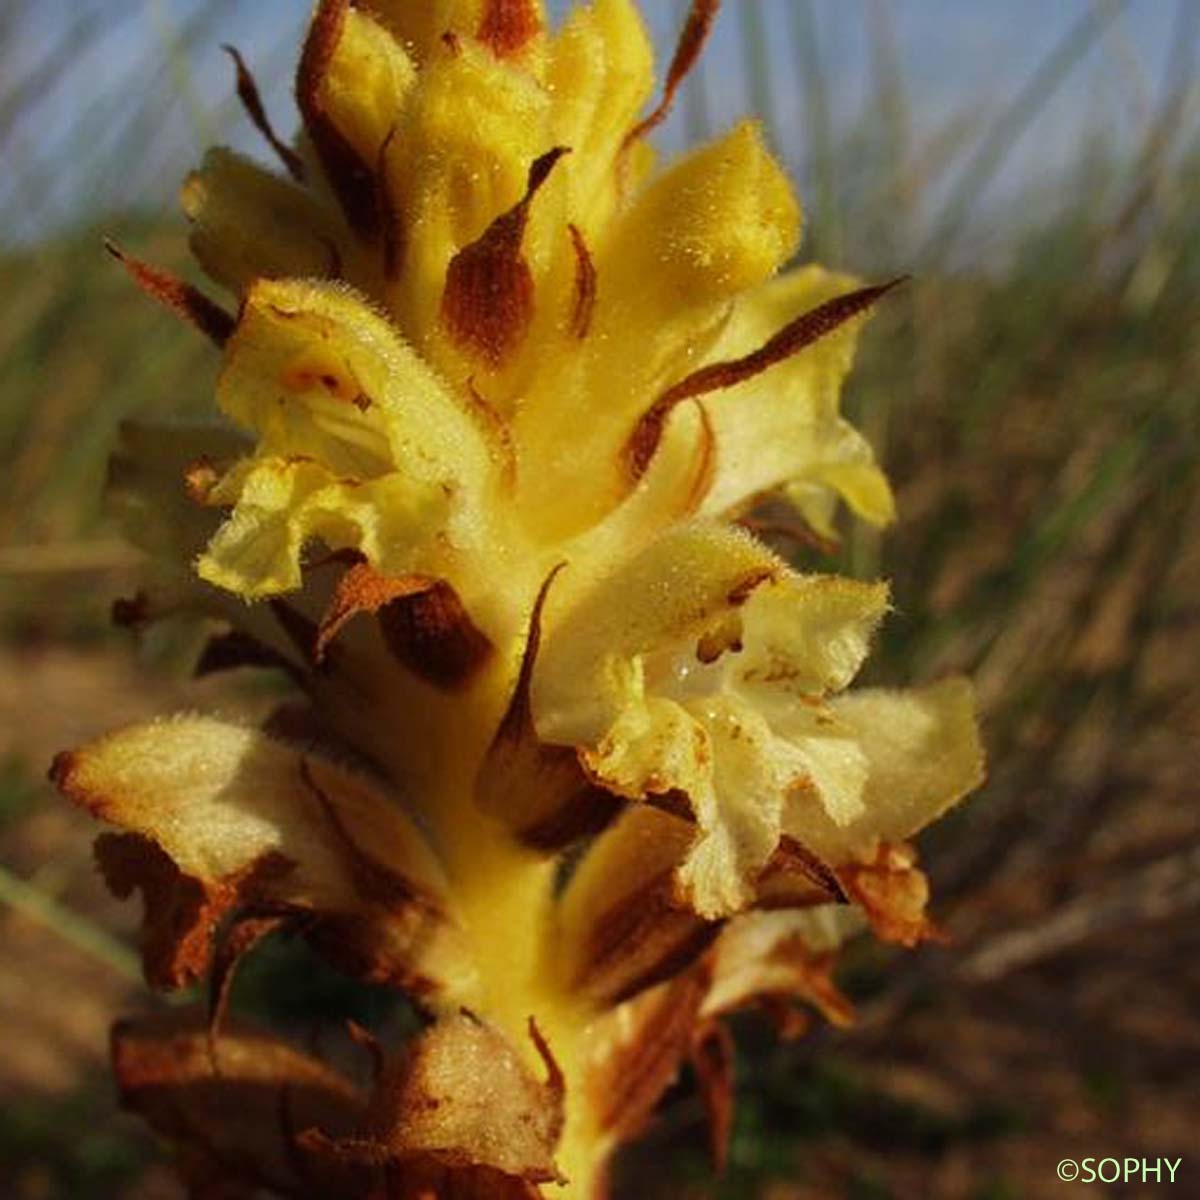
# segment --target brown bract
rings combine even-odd
[[[562,1180],[552,1158],[562,1129],[564,1089],[562,1076],[544,1040],[531,1023],[531,1037],[546,1067],[547,1079],[539,1082],[504,1035],[465,1012],[441,1019],[384,1066],[360,1128],[349,1137],[332,1137],[327,1130],[314,1130],[302,1140],[308,1149],[337,1161],[372,1163],[388,1167],[389,1196],[419,1197],[422,1186],[438,1197],[537,1196],[536,1184]]]
[[[493,369],[502,366],[523,339],[534,314],[534,279],[521,249],[530,204],[558,160],[569,150],[558,146],[534,160],[529,171],[526,192],[519,202],[492,222],[482,235],[455,254],[447,269],[441,308],[442,321],[454,342]]]
[[[379,225],[379,200],[374,172],[335,123],[327,110],[323,94],[323,86],[351,9],[351,0],[320,0],[305,42],[296,79],[296,99],[307,131],[327,177],[352,229],[364,238],[373,236]]]
[[[595,265],[583,234],[576,224],[570,222],[568,226],[576,261],[575,284],[575,296],[570,325],[571,332],[579,340],[585,339],[590,329],[597,291],[597,273]]]
[[[571,988],[601,1007],[622,1002],[685,970],[714,941],[721,924],[700,918],[678,894],[674,875],[695,833],[688,821],[640,804],[627,810],[615,825],[595,842],[564,892],[560,907],[563,943],[571,948],[563,965]]]
[[[586,1081],[588,1103],[601,1129],[619,1143],[636,1137],[645,1127],[663,1093],[676,1078],[693,1045],[697,1016],[708,984],[703,971],[691,971],[636,998],[607,1014],[598,1025],[594,1055],[588,1066]]]
[[[254,731],[198,717],[129,729],[55,760],[50,776],[64,794],[97,817],[124,829],[97,839],[96,854],[110,889],[122,899],[140,889],[145,905],[142,944],[145,973],[153,986],[179,989],[210,972],[221,927],[250,919],[281,918],[340,968],[363,979],[405,987],[420,997],[458,985],[469,973],[457,926],[445,910],[437,868],[415,827],[364,777]],[[157,748],[158,759],[142,759],[147,744]]]
[[[366,1098],[342,1075],[274,1038],[242,1027],[225,1033],[212,1049],[202,1013],[190,1010],[117,1023],[112,1034],[112,1061],[123,1107],[142,1115],[175,1149],[192,1195],[251,1196],[263,1187],[282,1197],[359,1200],[373,1190],[376,1172],[362,1164],[332,1161],[309,1151],[295,1138],[298,1132],[316,1125],[337,1133],[348,1132],[362,1120]]]
[[[537,850],[554,851],[605,828],[623,805],[622,800],[588,781],[574,748],[546,744],[538,738],[533,720],[530,690],[541,639],[541,617],[551,585],[564,564],[557,565],[540,587],[530,618],[522,662],[510,702],[476,778],[476,799],[481,809],[503,820],[523,843]]]
[[[316,663],[323,660],[330,642],[351,618],[362,612],[375,614],[384,643],[399,662],[432,685],[449,690],[464,686],[482,667],[494,650],[491,643],[472,621],[453,587],[447,581],[417,574],[387,577],[365,562],[356,562],[343,574],[316,631],[313,652]]]
[[[292,178],[298,182],[303,182],[305,178],[305,169],[303,161],[295,151],[278,137],[268,117],[258,88],[253,76],[237,48],[230,45],[223,45],[222,49],[229,55],[235,65],[237,94],[245,110],[255,127],[272,148]]]
[[[767,909],[778,908],[804,908],[814,904],[832,902],[843,904],[849,900],[835,870],[795,839],[787,835],[783,835],[775,852],[757,882],[757,896],[756,907]]]
[[[115,897],[123,900],[140,890],[144,909],[141,937],[142,962],[148,983],[155,988],[172,989],[183,987],[205,976],[211,966],[215,936],[219,925],[232,910],[261,900],[270,893],[273,882],[283,879],[295,865],[278,854],[264,854],[233,875],[212,881],[185,875],[156,843],[139,834],[102,834],[95,840],[94,855],[107,885]]]
[[[658,447],[667,416],[682,401],[740,384],[778,363],[782,362],[833,332],[848,321],[866,312],[885,294],[904,280],[894,279],[884,284],[867,287],[834,298],[802,314],[786,325],[757,349],[738,359],[710,364],[697,370],[666,390],[640,419],[626,446],[626,456],[632,476],[640,479]]]
[[[198,289],[166,271],[154,267],[128,255],[114,243],[106,239],[104,245],[109,254],[124,266],[140,289],[146,294],[197,328],[219,347],[223,346],[231,335],[236,323],[232,316]]]
[[[626,136],[622,149],[643,138],[666,119],[673,105],[678,89],[699,58],[716,17],[721,0],[692,0],[687,19],[679,37],[667,75],[663,95],[655,109],[632,128]]]
[[[734,1065],[735,1049],[732,1034],[722,1021],[710,1020],[700,1023],[693,1035],[690,1057],[708,1122],[711,1154],[714,1169],[722,1174],[726,1166],[734,1112]]]

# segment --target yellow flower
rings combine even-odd
[[[220,428],[126,428],[110,493],[160,570],[137,615],[191,610],[224,622],[200,666],[282,665],[306,695],[305,720],[255,730],[196,716],[136,727],[59,758],[54,777],[70,797],[124,832],[101,838],[99,856],[113,890],[145,894],[147,975],[166,987],[215,971],[221,992],[238,950],[279,923],[296,927],[346,971],[406,989],[438,1019],[413,1056],[386,1064],[369,1100],[270,1043],[282,1078],[309,1072],[340,1116],[306,1134],[301,1146],[354,1196],[362,1171],[400,1172],[403,1188],[485,1187],[525,1198],[556,1179],[587,1197],[612,1146],[635,1131],[687,1053],[695,1055],[719,1127],[728,1111],[718,1017],[762,994],[798,996],[840,1022],[850,1015],[829,974],[837,942],[869,921],[880,936],[910,943],[929,933],[924,882],[904,841],[980,782],[981,758],[968,684],[954,679],[911,693],[848,689],[888,608],[887,585],[798,573],[736,523],[770,494],[827,538],[838,500],[876,525],[894,518],[892,494],[863,437],[839,416],[838,397],[864,316],[887,289],[790,261],[800,240],[801,209],[753,121],[661,169],[646,141],[700,50],[718,5],[695,0],[655,108],[650,43],[632,0],[593,0],[552,33],[535,0],[321,0],[300,58],[296,92],[304,128],[290,147],[271,129],[248,70],[236,55],[239,93],[284,167],[275,173],[227,150],[213,150],[182,191],[197,261],[232,296],[230,307],[130,259],[137,280],[221,345]],[[122,1080],[135,1106],[158,1055],[191,1062],[194,1030],[127,1030]],[[504,1066],[477,1097],[464,1082],[485,1058]],[[619,1105],[604,1090],[615,1071],[642,1081]],[[421,1118],[422,1095],[455,1097],[438,1120]]]

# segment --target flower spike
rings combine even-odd
[[[803,222],[789,179],[753,119],[660,168],[646,136],[666,118],[716,21],[718,0],[693,0],[657,100],[651,42],[635,0],[588,0],[551,28],[541,0],[318,0],[296,71],[299,136],[279,137],[243,59],[231,48],[241,103],[280,161],[273,170],[217,147],[181,189],[196,261],[232,297],[229,312],[191,285],[112,250],[145,291],[202,329],[221,350],[215,401],[222,424],[126,422],[110,470],[108,500],[152,564],[144,588],[119,614],[140,628],[166,617],[207,623],[196,673],[265,668],[296,690],[255,726],[190,714],[122,729],[56,758],[51,777],[65,796],[105,825],[95,855],[114,894],[141,893],[144,973],[161,990],[208,982],[210,1012],[120,1025],[113,1058],[124,1101],[174,1144],[193,1192],[366,1200],[600,1200],[613,1151],[644,1129],[665,1091],[690,1060],[720,1168],[731,1130],[735,1049],[724,1019],[747,1007],[765,1012],[782,1036],[855,1019],[835,977],[841,943],[864,934],[908,946],[940,937],[912,839],[980,783],[983,762],[970,686],[956,678],[905,691],[854,686],[890,604],[887,584],[800,571],[754,535],[775,529],[809,547],[836,543],[839,503],[876,526],[894,519],[894,497],[867,441],[839,412],[864,317],[898,281],[870,286],[810,264],[791,269]],[[231,984],[239,962],[274,931],[291,934],[352,978],[406,993],[425,1023],[411,1038],[349,1029],[376,1069],[364,1088],[240,1020]]]

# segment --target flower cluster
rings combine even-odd
[[[747,530],[749,512],[768,495],[826,537],[839,500],[874,524],[892,519],[892,495],[863,437],[838,415],[838,395],[862,320],[884,291],[810,265],[779,273],[797,251],[801,211],[754,122],[661,167],[645,137],[666,115],[716,16],[716,0],[695,0],[655,105],[650,44],[632,0],[592,0],[552,33],[536,0],[320,0],[306,37],[295,86],[303,129],[291,145],[279,138],[237,53],[238,93],[280,161],[277,172],[216,148],[183,187],[195,256],[233,308],[138,261],[124,260],[139,282],[221,346],[220,425],[126,428],[112,468],[111,499],[157,563],[156,577],[124,614],[138,622],[181,611],[219,622],[198,668],[282,667],[298,691],[261,729],[192,714],[120,731],[58,758],[52,774],[65,794],[111,826],[96,854],[114,892],[143,892],[145,973],[162,989],[212,978],[213,1012],[119,1025],[113,1053],[125,1100],[174,1141],[192,1185],[355,1197],[600,1195],[611,1150],[640,1129],[684,1060],[693,1059],[720,1147],[729,1122],[731,1064],[722,1015],[755,1004],[794,1029],[807,1005],[842,1023],[851,1011],[830,978],[838,943],[861,927],[909,946],[931,934],[925,883],[906,840],[979,783],[982,765],[968,684],[952,679],[915,691],[847,690],[889,605],[886,585],[798,573]],[[430,1023],[402,1048],[375,1046],[375,1081],[365,1088],[265,1033],[219,1024],[232,968],[257,939],[281,928],[294,930],[349,974],[406,990]]]

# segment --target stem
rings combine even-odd
[[[604,1156],[600,1136],[590,1120],[584,1090],[591,1009],[563,989],[554,958],[557,950],[552,912],[556,859],[534,854],[519,845],[505,827],[480,813],[473,803],[473,771],[465,778],[456,772],[453,791],[444,794],[435,811],[436,836],[458,910],[479,969],[480,987],[472,1006],[480,1017],[504,1031],[539,1076],[545,1071],[528,1031],[531,1017],[546,1040],[565,1079],[565,1124],[556,1155],[557,1166],[569,1183],[547,1191],[561,1200],[591,1200],[595,1177]]]

